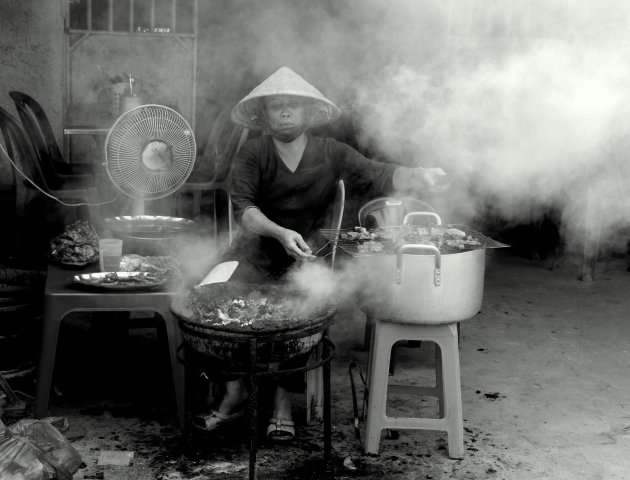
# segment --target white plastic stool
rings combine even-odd
[[[457,323],[441,324],[396,323],[375,319],[373,327],[368,369],[368,397],[365,453],[378,454],[382,429],[409,429],[446,431],[448,436],[449,458],[464,458],[462,408]],[[394,343],[401,340],[433,341],[440,348],[436,350],[436,387],[427,387],[389,384],[389,368],[391,349]],[[392,393],[403,393],[416,395],[437,397],[439,401],[439,418],[401,417],[390,417],[386,415],[386,409],[388,390]]]

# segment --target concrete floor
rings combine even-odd
[[[398,479],[568,479],[609,480],[630,478],[630,383],[628,379],[630,324],[630,276],[627,259],[611,258],[598,264],[596,282],[578,281],[576,266],[562,261],[552,271],[543,264],[510,255],[509,249],[488,254],[484,307],[477,317],[462,324],[460,355],[466,455],[463,460],[448,459],[444,432],[401,431],[398,439],[382,439],[379,456],[365,456],[354,434],[352,401],[348,365],[355,360],[365,369],[367,354],[362,348],[364,321],[361,313],[351,305],[342,306],[331,332],[337,352],[333,365],[333,461],[329,468],[329,478]],[[172,425],[174,412],[167,368],[151,334],[132,334],[123,346],[101,341],[77,319],[64,328],[57,367],[57,394],[52,399],[51,415],[68,417],[70,428],[64,433],[83,456],[84,466],[73,478],[188,480],[247,478],[248,455],[245,422],[207,439],[195,437],[191,448],[186,448]],[[321,478],[322,443],[320,426],[304,426],[303,396],[295,396],[295,412],[298,438],[291,445],[260,445],[257,478],[274,479]],[[424,344],[419,348],[399,347],[396,374],[404,382],[430,378],[434,361],[432,345]],[[101,452],[109,450],[134,451],[134,463],[129,466],[97,466]],[[429,400],[419,403],[408,397],[398,397],[391,406],[406,415],[420,408],[429,413],[436,408]]]

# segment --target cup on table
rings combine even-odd
[[[119,271],[122,257],[122,240],[118,239],[105,238],[107,239],[99,239],[99,258],[100,270],[103,272],[114,272]]]

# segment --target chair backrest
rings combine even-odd
[[[410,197],[394,198],[396,197],[379,197],[366,203],[359,209],[358,216],[359,226],[367,228],[372,228],[394,226],[401,226],[405,215],[410,212],[435,212],[434,208],[429,204],[421,200]]]
[[[215,121],[198,160],[199,171],[212,172],[213,176],[213,181],[217,183],[226,181],[231,170],[233,158],[236,153],[249,134],[249,130],[241,125],[234,124],[230,118],[231,109],[225,108],[220,112]]]
[[[53,189],[58,188],[59,184],[54,184],[50,185],[46,180],[45,176],[41,170],[40,165],[36,158],[37,154],[33,150],[21,125],[15,118],[0,106],[0,128],[5,146],[8,154],[11,159],[22,172],[35,183],[46,191]],[[32,190],[32,185],[20,176],[23,185]]]
[[[45,112],[39,103],[27,94],[17,91],[12,91],[8,93],[12,98],[25,130],[33,146],[39,153],[42,159],[47,159],[53,165],[56,163],[64,163],[63,156],[57,142],[48,118]]]
[[[203,149],[203,155],[210,155],[212,154],[219,155],[223,149],[221,146],[223,139],[228,136],[226,133],[232,127],[232,123],[230,117],[231,110],[229,108],[225,108],[219,112],[219,113],[213,124]]]
[[[331,228],[335,231],[334,237],[337,237],[342,225],[345,203],[345,185],[343,180],[339,180],[333,206],[333,215]],[[334,241],[332,245],[331,264],[331,268],[334,269],[336,254],[336,244]]]

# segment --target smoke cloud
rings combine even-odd
[[[585,232],[598,226],[588,218],[602,218],[597,209],[623,203],[630,179],[623,160],[627,145],[630,73],[628,42],[630,6],[610,0],[599,2],[568,0],[554,2],[397,0],[392,2],[366,0],[343,2],[226,2],[225,31],[237,53],[224,55],[224,62],[238,57],[258,82],[284,64],[298,72],[351,115],[360,131],[360,144],[399,164],[442,167],[453,179],[450,191],[431,198],[445,222],[469,222],[489,213],[513,223],[527,221],[550,207],[560,212],[567,249],[579,250]],[[612,212],[603,216],[602,236],[613,243],[624,226],[624,216]]]

